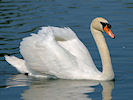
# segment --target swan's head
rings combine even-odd
[[[105,19],[101,17],[97,17],[99,18],[95,18],[92,22],[91,25],[94,29],[99,31],[106,32],[110,37],[114,39],[115,37],[111,30],[111,26],[106,19]]]

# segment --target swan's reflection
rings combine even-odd
[[[112,81],[103,81],[105,82],[100,82],[102,86],[103,89],[102,94],[103,99],[101,100],[111,100],[112,98],[112,91],[114,87],[114,82]]]
[[[6,88],[13,87],[26,86],[28,86],[30,83],[30,77],[29,79],[26,75],[20,74],[16,74],[18,75],[12,75],[12,77],[8,78],[8,80],[6,82]]]
[[[61,79],[55,80],[37,79],[32,79],[29,89],[25,91],[22,95],[23,99],[26,100],[90,100],[94,99],[88,94],[92,93],[91,94],[95,92],[95,88],[91,86],[96,86],[100,84],[102,85],[103,89],[102,93],[103,99],[104,100],[111,100],[112,96],[112,90],[114,87],[114,83],[113,81],[109,81],[101,82],[97,81],[79,80],[59,80]],[[24,86],[29,85],[29,79],[25,79],[28,78],[22,75],[17,75],[13,77],[13,80],[10,79],[10,82],[7,84],[12,84],[12,86]],[[20,79],[24,80],[28,80],[26,81],[19,82],[16,80],[21,80]]]

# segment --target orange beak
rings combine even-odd
[[[114,39],[115,37],[111,30],[109,29],[111,28],[108,28],[107,24],[104,28],[104,30],[110,37]]]

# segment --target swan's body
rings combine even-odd
[[[20,51],[22,55],[24,58],[24,60],[14,57],[12,57],[6,56],[6,60],[15,67],[22,73],[29,73],[29,75],[34,76],[44,76],[51,75],[64,79],[81,79],[102,80],[111,80],[114,78],[114,74],[112,68],[111,60],[110,59],[110,55],[104,38],[102,34],[103,29],[102,25],[98,24],[101,22],[106,23],[108,22],[104,19],[102,18],[98,18],[94,19],[91,25],[91,30],[94,38],[96,42],[101,56],[103,68],[103,71],[101,72],[98,70],[93,62],[91,57],[87,49],[83,44],[78,38],[74,32],[69,28],[48,27],[44,27],[37,33],[39,34],[32,34],[32,36],[24,38],[20,46]]]

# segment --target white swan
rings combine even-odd
[[[20,46],[20,51],[24,59],[24,60],[17,58],[13,56],[5,56],[6,61],[15,67],[19,72],[24,73],[28,73],[29,75],[38,77],[50,75],[56,76],[56,77],[64,79],[79,79],[100,80],[112,80],[114,77],[114,73],[112,67],[111,60],[107,45],[106,44],[105,39],[102,33],[104,30],[107,34],[113,38],[115,38],[113,33],[110,31],[111,25],[104,18],[98,17],[93,20],[91,24],[91,31],[94,38],[98,47],[102,62],[103,70],[101,73],[96,67],[87,49],[83,44],[78,38],[74,32],[69,28],[62,28],[54,27],[48,26],[50,27],[42,27],[41,31],[40,29],[38,33],[39,34],[33,34],[29,37],[24,38]]]

